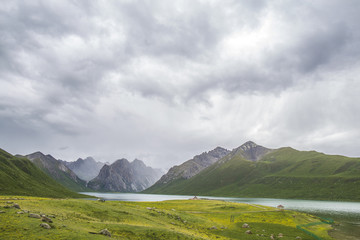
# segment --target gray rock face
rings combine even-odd
[[[263,157],[266,154],[272,151],[272,150],[259,145],[251,141],[249,141],[245,143],[238,148],[237,151],[242,151],[242,156],[243,154],[244,158],[252,161],[257,161]]]
[[[50,155],[45,155],[40,152],[36,152],[25,156],[27,158],[32,162],[39,168],[55,180],[60,183],[64,186],[70,189],[77,191],[86,190],[86,182],[78,177],[73,171],[66,166],[63,162],[56,159]]]
[[[188,179],[194,176],[204,169],[208,167],[213,164],[220,159],[230,153],[230,151],[220,147],[218,147],[213,150],[201,154],[194,157],[193,159],[189,160],[178,166],[175,166],[170,169],[167,174],[163,175],[159,181],[155,184],[166,184],[177,179]]]
[[[220,161],[218,163],[220,164],[230,159],[236,155],[239,155],[244,158],[251,161],[256,161],[260,160],[263,156],[272,151],[274,150],[270,149],[269,149],[259,145],[251,141],[248,141],[239,147],[232,150],[230,154],[229,154],[224,158]]]
[[[78,159],[74,162],[63,162],[66,166],[72,170],[77,176],[84,180],[89,181],[93,179],[99,174],[100,170],[105,164],[100,162],[95,161],[92,157],[88,157],[84,159],[80,158]]]
[[[154,169],[145,165],[142,161],[137,159],[130,163],[127,159],[121,159],[116,161],[110,165],[104,165],[100,171],[99,175],[88,183],[88,187],[92,189],[97,191],[124,192],[138,192],[143,190],[147,188],[159,179],[162,173],[160,170]]]

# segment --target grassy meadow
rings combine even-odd
[[[284,236],[280,239],[295,239],[299,236],[303,239],[314,239],[295,227],[295,226],[321,221],[316,217],[308,214],[256,205],[210,200],[180,200],[157,202],[132,202],[110,201],[103,202],[83,199],[58,199],[34,197],[20,197],[0,196],[0,239],[246,239],[270,239],[272,234],[277,240],[280,232]],[[326,224],[314,225],[308,230],[324,239],[331,239],[327,233],[332,227]],[[51,229],[41,228],[41,219],[28,217],[30,213],[45,215],[52,220]],[[111,237],[99,234],[102,229],[109,229]],[[21,209],[5,206],[13,206],[14,202],[18,204]],[[242,228],[244,223],[249,224],[249,228]],[[249,229],[253,234],[244,233]]]

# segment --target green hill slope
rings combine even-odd
[[[186,180],[182,179],[172,182],[166,186],[162,186],[150,189],[149,193],[176,194],[203,195],[222,196],[245,197],[287,198],[308,199],[345,200],[360,200],[360,188],[358,188],[360,181],[360,159],[340,156],[327,155],[313,151],[307,152],[295,150],[291,148],[281,148],[267,153],[256,161],[251,161],[245,158],[246,155],[237,149],[213,165],[191,178]]]
[[[52,197],[82,197],[84,196],[71,191],[67,189],[58,183],[43,172],[26,158],[22,158],[13,156],[0,148],[0,195],[16,195],[29,196]]]
[[[25,156],[27,158],[38,167],[48,175],[62,185],[67,188],[71,190],[79,192],[82,191],[90,191],[90,189],[86,187],[86,181],[81,179],[70,169],[62,162],[56,159],[50,155],[45,155],[40,152],[36,152]]]

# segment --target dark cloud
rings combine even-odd
[[[359,134],[358,115],[359,107],[357,94],[359,73],[360,33],[358,26],[360,5],[359,1],[305,1],[297,4],[287,1],[144,1],[78,1],[4,1],[0,10],[0,146],[16,152],[33,149],[58,154],[65,159],[93,155],[105,160],[117,159],[123,155],[130,157],[146,156],[156,164],[171,158],[167,164],[182,161],[212,146],[235,147],[250,138],[273,146],[290,145],[306,148],[316,146],[325,150],[338,149],[339,153],[358,154],[349,147],[335,143],[344,140],[352,146],[359,143],[356,139]],[[65,149],[58,146],[70,146]]]

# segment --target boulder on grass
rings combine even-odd
[[[250,227],[249,224],[245,223],[242,225],[242,228],[249,228]]]
[[[40,226],[46,229],[51,229],[51,226],[49,224],[45,223],[41,223]]]
[[[100,234],[111,237],[111,233],[106,229],[104,229],[100,231]]]
[[[36,218],[40,219],[41,218],[39,214],[38,214],[31,213],[27,216],[32,218]]]

